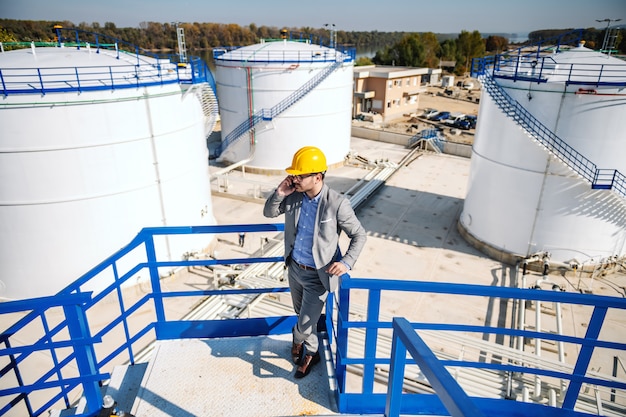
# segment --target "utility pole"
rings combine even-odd
[[[610,28],[611,22],[617,22],[623,19],[613,19],[607,18],[600,20],[596,19],[597,22],[607,22],[607,25],[601,50],[601,52],[607,51],[609,57],[611,53],[611,50],[615,47],[614,42],[617,38],[617,29],[615,29],[615,34],[611,26]]]

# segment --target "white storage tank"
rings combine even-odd
[[[11,299],[53,295],[131,241],[144,226],[212,225],[216,223],[213,215],[209,180],[206,118],[197,93],[184,94],[180,75],[177,65],[142,56],[82,46],[83,47],[46,47],[7,51],[0,54],[0,68],[4,80],[0,110],[0,230],[2,245],[0,252],[0,298]],[[211,238],[205,235],[194,239],[163,239],[156,242],[160,259],[179,260],[188,252],[205,249]],[[201,90],[205,87],[191,83],[187,87]]]
[[[352,85],[354,57],[326,47],[305,42],[282,39],[243,47],[215,56],[216,80],[219,102],[222,132],[222,147],[219,160],[229,163],[245,161],[246,169],[271,172],[282,171],[290,164],[294,152],[303,146],[314,145],[324,150],[329,166],[342,164],[349,151],[351,132]],[[234,131],[241,128],[244,133],[235,139]],[[251,131],[245,127],[249,119],[254,127]]]
[[[626,190],[623,175],[626,171],[626,130],[623,126],[626,109],[626,62],[581,46],[546,56],[522,58],[515,62],[501,62],[495,73],[483,77],[483,93],[481,97],[478,123],[472,151],[468,192],[459,223],[461,232],[481,250],[511,262],[539,253],[548,254],[551,263],[580,268],[605,264],[626,255]],[[532,130],[540,132],[540,140],[530,134]],[[508,103],[507,114],[502,110],[502,102]],[[506,100],[501,91],[512,99]]]

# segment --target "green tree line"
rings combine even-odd
[[[490,53],[500,53],[519,45],[510,45],[507,38],[497,35],[484,36],[478,31],[462,31],[459,35],[411,32],[347,31],[336,30],[335,35],[337,44],[356,47],[363,46],[379,49],[373,59],[363,58],[357,60],[357,65],[373,64],[436,68],[443,61],[455,63],[451,69],[455,74],[462,75],[468,71],[472,59]],[[0,42],[55,41],[54,25],[59,25],[65,28],[75,28],[116,38],[152,51],[175,51],[177,47],[176,25],[171,23],[143,22],[136,28],[118,28],[113,22],[107,22],[102,26],[96,22],[90,24],[83,22],[77,25],[69,21],[62,22],[0,19]],[[263,26],[214,23],[178,23],[184,31],[187,52],[193,54],[197,51],[205,51],[217,47],[243,46],[258,43],[262,39],[280,39],[282,30],[286,30],[290,37],[310,40],[314,43],[328,44],[330,32],[323,28],[283,28]],[[598,49],[602,46],[605,29],[588,28],[583,30],[583,38],[590,49]],[[531,32],[528,37],[530,43],[553,37],[568,32],[573,29],[550,29]],[[619,30],[615,44],[617,54],[626,54],[626,41]]]
[[[77,25],[69,21],[32,21],[5,19],[0,19],[0,27],[6,30],[16,40],[21,42],[40,41],[55,41],[54,25],[59,25],[65,28],[76,28],[89,32],[94,32],[120,39],[148,50],[174,50],[177,46],[176,25],[171,23],[143,22],[136,28],[118,28],[113,22],[107,22],[102,25],[96,22],[90,24],[83,22]],[[186,47],[188,51],[200,51],[222,46],[242,46],[257,43],[262,39],[280,39],[282,30],[286,29],[292,38],[312,39],[314,43],[322,42],[327,45],[330,37],[328,29],[307,27],[299,28],[258,26],[254,23],[244,27],[236,24],[210,23],[178,23],[179,27],[184,29]],[[356,46],[366,46],[389,45],[399,41],[407,33],[403,32],[349,32],[339,30],[335,32],[337,44]]]

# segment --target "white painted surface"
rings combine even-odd
[[[225,161],[236,162],[252,157],[247,166],[271,170],[282,170],[290,165],[293,155],[300,147],[313,145],[322,148],[330,165],[342,163],[349,150],[351,121],[353,62],[345,63],[305,96],[272,120],[259,123],[252,134],[248,132],[233,145],[227,148],[220,157]],[[241,48],[226,54],[225,58],[232,56],[234,60],[216,60],[216,77],[222,126],[222,140],[241,123],[253,114],[263,109],[271,109],[300,88],[333,63],[336,52],[332,49],[300,42],[285,41],[263,43]],[[245,63],[237,57],[246,57]],[[318,52],[323,58],[316,58]]]
[[[510,118],[503,114],[487,92],[481,98],[479,123],[474,141],[468,191],[460,221],[474,237],[505,252],[525,256],[540,251],[550,251],[553,261],[566,262],[572,261],[597,263],[607,257],[626,254],[626,203],[613,192],[602,190],[592,190],[589,184],[547,151]],[[565,86],[562,74],[554,73],[545,84],[496,79],[509,94],[558,137],[601,169],[616,169],[622,173],[626,173],[626,130],[621,127],[626,111],[626,95],[616,87],[591,87],[576,85]],[[594,71],[607,70],[603,64],[611,64],[617,79],[626,80],[626,63],[594,52],[585,48],[576,48],[572,51],[553,56],[558,69],[575,62],[577,66],[593,64]],[[597,94],[577,94],[579,88],[594,88]]]
[[[215,224],[212,209],[203,113],[199,102],[193,94],[184,96],[179,85],[175,83],[161,86],[74,93],[11,95],[4,98],[0,110],[0,226],[3,248],[0,252],[0,297],[23,298],[54,294],[126,244],[145,226],[205,225]],[[35,61],[26,49],[22,54],[0,55],[0,68],[18,65],[55,65],[70,68],[84,64],[110,66],[112,58],[103,54],[81,53],[73,49],[39,48]],[[157,242],[157,250],[174,260],[180,259],[185,252],[205,248],[209,242],[210,236],[204,236],[190,244],[184,246],[174,238]]]

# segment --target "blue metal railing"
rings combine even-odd
[[[51,406],[69,405],[71,391],[81,386],[87,403],[87,415],[93,415],[94,410],[100,410],[101,392],[94,393],[92,387],[93,382],[108,379],[108,374],[100,371],[124,362],[135,363],[135,355],[149,340],[181,337],[181,325],[174,320],[167,320],[164,305],[166,298],[193,296],[222,296],[230,293],[256,294],[261,290],[216,290],[163,293],[160,284],[159,268],[186,267],[269,262],[282,262],[282,257],[172,261],[163,262],[156,259],[155,240],[165,235],[207,234],[209,240],[211,235],[223,233],[283,231],[283,225],[258,225],[155,228],[143,229],[134,240],[53,297],[0,304],[0,315],[21,311],[28,314],[0,334],[0,342],[5,346],[0,351],[0,357],[10,357],[10,363],[0,370],[0,379],[16,378],[14,387],[0,389],[0,416],[19,404],[30,417],[46,413]],[[51,314],[52,307],[79,304],[82,316],[92,314],[99,306],[109,308],[112,296],[116,300],[121,314],[99,328],[90,327],[78,312],[66,312],[65,319],[53,326],[48,325],[44,314]],[[150,275],[150,290],[130,306],[121,289],[141,273]],[[33,369],[34,352],[48,351],[53,359],[50,369],[40,369],[41,375],[28,384],[22,380],[23,369]],[[208,333],[217,336],[232,335],[233,328],[245,335],[246,329],[216,323]],[[30,340],[30,332],[38,320],[42,322],[42,335],[31,345],[16,347],[22,340]],[[129,322],[138,317],[146,317],[147,310],[151,312],[148,324],[139,330]],[[97,342],[108,339],[120,343],[110,351],[102,351]],[[71,348],[75,353],[59,361],[54,358],[60,348]],[[72,338],[56,344],[51,342],[63,337],[69,328]],[[87,294],[84,287],[101,286],[99,291]],[[285,331],[280,323],[270,326],[272,331]],[[32,405],[43,392],[48,396],[36,405]],[[269,327],[252,321],[258,330]],[[68,377],[77,367],[80,371],[80,375]],[[184,325],[187,338],[194,333]],[[271,289],[264,292],[280,292],[288,289]],[[74,332],[75,328],[83,330],[84,336]],[[50,381],[56,376],[61,382]],[[136,259],[138,252],[144,255]],[[282,320],[291,327],[288,320]]]
[[[566,85],[605,86],[622,87],[626,86],[626,72],[622,64],[555,63],[553,55],[562,51],[566,45],[578,44],[582,38],[582,28],[540,41],[532,45],[526,45],[514,50],[491,56],[473,59],[471,73],[474,78],[489,74],[494,78],[498,78],[541,83],[547,82],[547,77],[560,77]]]
[[[120,61],[120,65],[108,65],[53,67],[0,68],[0,94],[7,96],[13,94],[38,94],[110,90],[151,86],[177,83],[186,84],[208,83],[215,92],[215,81],[206,63],[200,57],[191,57],[188,63],[182,64],[177,62],[177,54],[158,55],[123,41],[103,35],[76,29],[59,28],[57,32],[59,47],[74,47],[78,50],[88,48],[98,54],[103,53],[111,54]],[[62,37],[61,34],[67,30],[73,33],[73,37]],[[72,40],[70,44],[65,44],[64,40]]]
[[[334,353],[334,364],[338,387],[337,402],[341,413],[379,414],[385,411],[385,416],[412,415],[448,415],[455,409],[453,416],[469,416],[465,410],[479,410],[484,414],[510,417],[525,416],[587,416],[574,410],[584,383],[619,391],[626,390],[626,382],[589,376],[587,372],[596,347],[606,354],[626,351],[626,344],[600,338],[605,318],[610,311],[622,316],[626,310],[626,299],[585,294],[447,283],[351,278],[344,274],[336,300],[332,293],[327,303],[326,318],[327,337]],[[152,340],[187,338],[231,337],[290,333],[295,316],[226,320],[185,321],[171,315],[165,308],[166,300],[177,297],[207,297],[234,294],[259,294],[289,291],[286,287],[224,290],[164,291],[160,283],[159,268],[284,262],[282,257],[162,261],[156,258],[155,242],[164,236],[203,234],[210,236],[222,233],[284,231],[284,224],[256,224],[219,226],[148,228],[141,231],[133,241],[53,297],[0,304],[0,314],[22,313],[15,323],[0,334],[0,356],[11,359],[1,371],[0,414],[16,409],[29,416],[40,416],[53,407],[69,407],[69,392],[79,386],[86,404],[83,416],[95,416],[100,409],[102,395],[96,384],[108,378],[106,369],[118,364],[135,363],[135,355]],[[380,318],[385,295],[399,293],[434,296],[443,294],[448,305],[454,297],[472,298],[474,307],[482,300],[488,304],[495,299],[523,302],[540,301],[587,306],[592,309],[585,336],[457,323],[443,322],[436,316],[409,323],[411,328],[418,331],[508,336],[512,338],[542,339],[579,346],[571,372],[538,368],[522,362],[492,361],[464,359],[456,360],[435,359],[427,347],[408,331],[406,322]],[[471,397],[460,393],[443,367],[475,368],[493,372],[525,373],[562,379],[570,382],[561,408],[499,399]],[[403,344],[415,358],[435,389],[436,394],[401,393],[404,356],[395,339],[394,347],[388,356],[377,351],[378,338],[395,327]],[[122,293],[123,286],[139,274],[148,272],[149,280],[142,288],[146,293],[132,304]],[[353,291],[367,297],[367,318],[350,321],[350,299]],[[360,392],[345,392],[347,366],[363,366],[363,380]],[[374,392],[375,372],[390,365],[390,381],[388,394]],[[349,355],[350,345],[357,342],[349,335],[360,328],[365,334],[364,350],[358,355]],[[99,306],[116,312],[108,322],[99,314],[97,326],[85,319]],[[48,351],[52,359],[48,367],[32,367],[30,362],[35,352]],[[63,307],[63,318],[46,319],[46,315],[55,313],[55,306]],[[35,371],[42,373],[32,382],[25,382],[24,375]],[[38,329],[34,322],[42,321],[35,343],[27,342]],[[106,339],[116,344],[105,349],[100,342]],[[89,293],[82,290],[91,286],[103,288]],[[67,367],[78,370],[78,375],[67,375]],[[611,402],[611,406],[624,408],[623,404]]]
[[[268,109],[267,108],[259,110],[242,122],[225,137],[216,151],[218,156],[227,148],[233,144],[245,134],[253,129],[256,125],[262,121],[270,121],[279,115],[305,96],[316,87],[333,72],[343,64],[344,58],[340,60],[335,59],[333,63],[317,74],[311,79],[273,107]],[[332,57],[337,57],[334,53]]]
[[[227,52],[226,48],[214,49],[214,59],[217,61],[234,61],[244,63],[252,62],[259,63],[292,64],[336,62],[339,55],[344,62],[354,61],[355,56],[355,50],[338,51],[334,49],[325,48],[319,50],[315,49],[289,50],[265,49],[251,50],[244,48],[231,49]]]
[[[0,314],[31,312],[0,335],[0,345],[4,346],[0,351],[0,355],[8,358],[8,363],[0,371],[0,377],[6,381],[13,378],[15,382],[10,388],[0,389],[0,396],[13,398],[0,406],[0,415],[3,415],[16,405],[22,402],[29,416],[36,416],[47,413],[48,409],[63,399],[66,408],[70,406],[68,396],[75,388],[80,387],[86,400],[92,405],[101,403],[99,382],[109,377],[108,373],[100,373],[99,369],[94,361],[93,346],[102,340],[97,337],[91,337],[84,306],[91,300],[91,293],[80,293],[4,303],[0,303]],[[19,342],[11,341],[20,338],[20,330],[41,325],[42,332],[31,346],[17,346]],[[38,365],[37,355],[46,352],[50,354],[52,365],[49,369],[41,369],[41,375],[33,379],[28,369]],[[31,399],[32,392],[44,391],[53,392],[36,406]],[[53,309],[62,308],[63,316],[59,323]],[[78,377],[73,376],[76,368],[80,372]],[[51,329],[51,323],[58,323]],[[27,378],[33,382],[26,382]]]
[[[566,85],[607,86],[626,87],[626,71],[623,65],[609,64],[590,64],[574,63],[570,64],[556,63],[552,57],[543,55],[547,53],[551,54],[560,52],[565,45],[580,42],[582,35],[582,28],[539,42],[533,45],[520,47],[516,50],[497,55],[472,59],[471,76],[479,78],[500,109],[522,127],[536,140],[571,169],[591,184],[591,189],[601,189],[612,190],[622,198],[626,198],[626,176],[616,169],[601,169],[559,137],[539,121],[518,102],[511,97],[494,79],[498,78],[540,83],[547,83],[547,76],[561,76]],[[586,88],[580,91],[587,92]]]
[[[339,51],[352,61],[356,59],[356,47],[340,44],[335,44],[334,40],[326,37],[308,33],[288,31],[285,38],[273,39],[264,39],[263,43],[276,42],[282,42],[286,40],[314,45],[324,46]],[[319,62],[320,59],[332,60],[334,55],[323,51],[320,53],[313,52],[307,50],[285,55],[278,51],[268,52],[265,56],[266,62]],[[218,46],[213,49],[213,59],[225,59],[221,56],[228,52],[235,51],[244,45],[238,46]],[[239,60],[246,61],[250,55],[238,54],[232,54],[225,60]],[[255,62],[263,62],[263,56],[259,56],[255,54]],[[286,61],[287,57],[290,60]]]
[[[591,184],[591,189],[601,189],[612,190],[622,198],[626,198],[626,179],[622,173],[614,169],[599,169],[595,164],[564,141],[536,118],[517,101],[510,96],[488,73],[479,77],[485,88],[499,108],[509,117],[522,127],[536,140],[561,161],[584,179]]]
[[[574,63],[567,64],[561,63],[557,64],[551,56],[544,56],[537,58],[533,56],[517,56],[498,55],[475,59],[472,65],[472,73],[475,78],[490,71],[492,77],[517,81],[525,81],[537,83],[543,83],[547,82],[548,77],[561,77],[565,85],[603,86],[618,87],[625,87],[626,83],[624,66],[620,64],[596,64]]]
[[[626,388],[626,381],[602,381],[587,375],[591,354],[595,348],[614,349],[623,353],[626,344],[598,339],[607,311],[611,309],[618,309],[620,314],[626,307],[626,300],[622,298],[602,297],[585,294],[449,283],[350,278],[343,281],[340,290],[335,332],[336,344],[336,371],[339,389],[339,408],[354,413],[378,413],[389,401],[386,394],[376,393],[374,387],[375,369],[392,365],[392,358],[382,355],[377,347],[378,341],[384,331],[393,328],[392,319],[382,319],[380,306],[386,295],[395,291],[414,292],[416,298],[427,293],[432,303],[435,294],[445,294],[441,301],[447,305],[455,304],[456,297],[477,297],[473,305],[479,305],[481,298],[488,305],[490,300],[498,299],[524,303],[534,301],[593,306],[585,337],[547,332],[499,327],[467,325],[460,323],[441,322],[439,317],[426,317],[421,321],[411,323],[411,327],[418,331],[440,332],[446,334],[474,334],[482,338],[492,335],[501,335],[566,343],[580,346],[579,355],[570,373],[533,366],[522,361],[509,363],[505,358],[493,358],[491,363],[479,358],[473,362],[466,353],[465,359],[439,359],[443,366],[509,373],[526,374],[557,378],[570,382],[561,408],[546,407],[542,405],[490,398],[471,397],[471,401],[486,415],[511,416],[565,416],[582,415],[573,410],[583,384],[589,384],[622,390]],[[443,403],[446,393],[435,394],[402,394],[400,413],[414,415],[448,415],[447,405]],[[348,305],[353,291],[362,297],[365,290],[368,308],[366,317],[351,320],[344,306]],[[347,366],[361,366],[363,370],[362,391],[354,394],[345,393],[345,379]],[[365,337],[363,354],[357,354],[363,349],[350,349],[350,345],[357,343],[354,336],[354,330],[361,330]],[[399,380],[389,380],[395,384]],[[390,387],[392,391],[400,388]]]
[[[388,388],[388,399],[385,410],[385,416],[400,415],[401,411],[401,399],[407,350],[409,352],[441,399],[443,404],[452,417],[462,416],[483,417],[484,415],[458,383],[441,363],[427,345],[415,332],[407,320],[400,318],[394,318],[392,323],[393,333],[390,374]]]
[[[423,140],[428,140],[440,151],[438,152],[443,152],[445,139],[442,138],[441,132],[437,129],[425,129],[412,136],[407,142],[407,147],[411,147],[415,145],[418,141]]]

